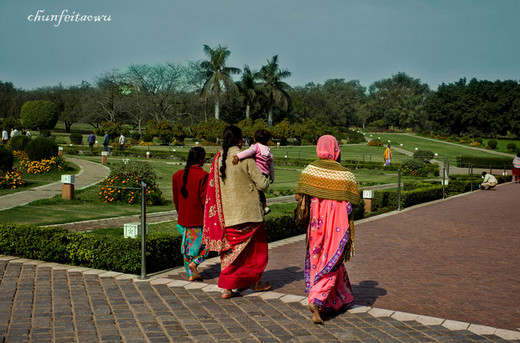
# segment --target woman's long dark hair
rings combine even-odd
[[[223,132],[223,146],[222,165],[220,168],[221,179],[225,180],[226,176],[226,160],[229,148],[235,146],[239,143],[242,138],[242,130],[236,126],[231,125],[225,128]]]
[[[204,148],[200,147],[194,147],[189,150],[187,162],[184,170],[183,179],[183,184],[180,190],[180,191],[182,195],[185,199],[188,197],[188,191],[186,188],[186,186],[188,178],[189,171],[192,165],[194,165],[199,164],[201,159],[205,159],[205,157],[206,153]]]

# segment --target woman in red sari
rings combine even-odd
[[[311,196],[310,209],[310,219],[307,234],[307,249],[305,263],[305,274],[306,290],[309,294],[308,298],[309,308],[313,314],[313,323],[322,324],[321,312],[332,310],[337,311],[344,307],[352,307],[354,299],[351,286],[344,263],[353,255],[354,241],[354,230],[352,210],[352,206],[358,206],[360,199],[360,194],[353,174],[346,168],[340,165],[340,149],[337,141],[333,136],[325,135],[318,140],[317,147],[318,160],[310,164],[302,171],[296,191],[296,197],[305,194]]]
[[[264,291],[270,289],[269,282],[261,284],[261,278],[268,261],[268,248],[262,207],[258,197],[258,190],[263,191],[267,189],[268,183],[252,158],[241,160],[237,165],[233,165],[233,156],[240,152],[242,145],[242,132],[237,126],[229,126],[224,130],[223,139],[223,149],[215,155],[209,174],[204,217],[203,242],[208,250],[220,252],[221,261],[221,272],[219,277],[218,286],[224,290],[222,298],[227,299],[250,287],[257,291]]]

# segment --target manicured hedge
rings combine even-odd
[[[439,199],[442,199],[443,196],[442,185],[431,185],[433,186],[422,188],[418,188],[413,190],[407,191],[401,191],[401,208],[407,207]]]
[[[457,156],[457,166],[466,168],[470,165],[475,168],[489,168],[491,165],[491,168],[500,169],[506,168],[509,169],[512,167],[512,161],[514,157],[484,157],[462,156]]]
[[[419,188],[415,188],[408,186],[409,190],[401,189],[401,208],[407,207],[426,202],[436,200],[442,198],[442,186],[433,184],[421,183],[421,186],[416,186]],[[391,189],[389,190],[377,190],[374,192],[373,205],[373,209],[376,210],[382,208],[396,209],[398,206],[398,193],[397,189]]]
[[[120,236],[97,234],[86,234],[70,231],[64,228],[6,224],[0,224],[0,254],[39,260],[135,274],[139,274],[141,266],[141,238],[136,239],[124,238]],[[147,236],[147,272],[151,273],[182,265],[183,259],[180,252],[181,236],[167,233],[152,233]],[[293,214],[283,214],[267,218],[266,223],[267,238],[270,242],[306,233],[306,229],[296,225]],[[359,219],[363,217],[364,201],[354,210],[354,218]]]
[[[2,254],[46,261],[83,266],[91,268],[102,269],[136,274],[140,273],[140,262],[141,256],[139,239],[126,239],[122,237],[103,235],[86,235],[81,233],[71,232],[63,228],[5,224],[0,224],[0,253]],[[182,263],[182,257],[179,252],[179,248],[181,241],[181,237],[160,233],[155,233],[147,236],[147,272],[153,272],[166,269]]]
[[[151,151],[151,158],[160,159],[170,159],[174,160],[187,161],[188,151]],[[74,147],[66,146],[64,148],[64,153],[72,155],[94,155],[101,156],[102,148],[94,148],[94,152],[91,151],[89,147],[73,146]],[[112,151],[112,155],[115,156],[133,157],[146,158],[146,149],[141,149],[129,148],[124,150],[114,149]],[[214,155],[213,153],[207,153],[206,156],[207,161],[211,161]]]
[[[470,175],[464,174],[454,174],[449,176],[450,178],[447,190],[450,194],[454,194],[466,192],[478,189],[478,186],[482,181],[481,175],[475,173],[472,178]],[[512,175],[494,175],[497,180],[499,184],[512,181]],[[471,183],[474,183],[472,188]]]
[[[342,161],[342,164],[346,164],[346,167],[352,170],[359,169],[382,169],[386,170],[397,171],[400,167],[401,169],[401,164],[397,163],[392,163],[392,165],[388,166],[383,166],[385,165],[381,162],[374,162],[350,160],[345,160],[347,161]]]
[[[12,150],[8,148],[1,144],[0,149],[0,171],[9,171],[13,168],[14,155]]]

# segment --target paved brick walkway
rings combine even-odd
[[[520,329],[520,226],[520,212],[515,204],[519,201],[520,184],[509,183],[497,187],[495,191],[479,191],[363,221],[356,224],[356,255],[353,261],[347,264],[357,304],[484,325],[512,330]],[[304,237],[299,237],[282,246],[271,245],[270,260],[264,277],[272,282],[274,291],[304,296],[303,266],[304,256]],[[214,260],[215,264],[207,263],[202,274],[206,283],[216,284],[219,270],[218,260]],[[171,278],[186,279],[181,269],[168,274]]]
[[[0,337],[3,342],[235,342],[473,342],[499,342],[504,340],[497,335],[507,338],[510,332],[482,327],[468,327],[472,330],[453,330],[428,317],[413,319],[409,314],[391,312],[392,317],[380,310],[360,307],[328,319],[325,326],[312,325],[308,311],[301,303],[301,298],[272,292],[257,293],[227,300],[220,299],[220,293],[216,287],[202,283],[192,283],[161,278],[148,281],[137,280],[136,276],[90,269],[70,267],[60,265],[0,256]]]

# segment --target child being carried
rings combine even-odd
[[[233,157],[233,164],[236,165],[241,160],[252,156],[257,166],[266,178],[270,178],[270,182],[274,183],[274,165],[273,156],[270,149],[267,145],[270,138],[270,132],[264,129],[260,129],[255,132],[255,144],[253,144],[247,149],[239,153]],[[260,202],[261,202],[264,208],[264,214],[270,213],[270,209],[267,207],[265,194],[261,191],[259,191]]]

